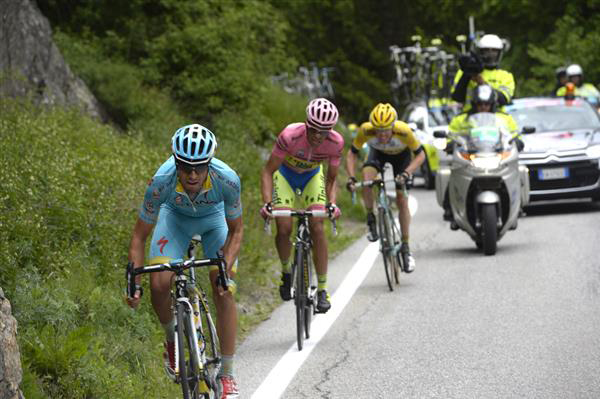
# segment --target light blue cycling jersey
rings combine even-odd
[[[204,217],[221,213],[227,219],[236,219],[242,215],[241,192],[241,184],[238,175],[225,163],[215,158],[210,161],[208,177],[202,189],[192,201],[177,178],[175,162],[173,155],[161,166],[149,182],[139,214],[140,219],[149,224],[156,224],[161,206],[180,214],[191,217]]]

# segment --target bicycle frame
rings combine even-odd
[[[292,275],[293,287],[292,294],[296,308],[297,328],[297,341],[298,349],[302,351],[304,339],[310,338],[310,327],[312,315],[316,312],[316,297],[317,287],[314,283],[313,271],[312,248],[312,240],[308,223],[308,217],[329,217],[328,212],[319,210],[312,211],[298,210],[273,210],[271,214],[275,217],[297,217],[298,219],[294,244],[294,261],[292,265]],[[336,232],[335,221],[332,220],[334,232]]]
[[[386,277],[390,291],[393,291],[394,287],[392,279],[394,279],[396,284],[399,284],[398,269],[402,269],[398,256],[401,246],[399,239],[401,235],[392,212],[386,189],[386,183],[392,182],[396,183],[394,179],[385,180],[381,179],[375,179],[355,183],[355,187],[376,187],[378,192],[376,197],[377,209],[377,223],[379,234],[379,245],[383,258]],[[403,193],[406,195],[406,189],[404,185]],[[353,202],[355,198],[355,194],[353,191]]]
[[[209,373],[209,367],[218,372],[221,360],[218,345],[218,339],[205,294],[201,287],[197,288],[194,267],[218,266],[218,283],[223,289],[228,290],[228,279],[225,269],[225,262],[222,257],[216,258],[196,259],[192,256],[195,244],[193,239],[188,250],[189,260],[133,268],[131,263],[127,266],[128,295],[132,298],[136,290],[135,277],[142,274],[166,271],[175,272],[174,287],[171,293],[173,300],[177,336],[175,340],[175,370],[176,382],[181,383],[185,398],[190,397],[190,381],[192,385],[192,397],[196,398],[200,395],[208,395],[209,391],[217,392],[216,373]],[[181,339],[184,335],[188,339],[190,362],[186,364],[185,359],[180,359],[181,345],[186,343]],[[195,375],[188,376],[186,370],[181,370],[182,366],[190,368]],[[203,327],[202,314],[205,316],[207,325]],[[211,353],[213,358],[207,358],[207,348]],[[206,339],[206,334],[210,334],[210,339]],[[208,349],[207,344],[212,345]]]

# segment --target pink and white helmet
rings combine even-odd
[[[306,109],[306,124],[310,127],[320,130],[330,130],[335,126],[338,120],[338,111],[335,105],[325,98],[317,98],[310,101]]]

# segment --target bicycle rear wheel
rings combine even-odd
[[[302,350],[303,348],[305,320],[306,294],[304,271],[304,250],[299,244],[296,248],[294,269],[295,271],[295,300],[297,328],[297,340],[298,350]]]
[[[385,209],[381,208],[378,213],[378,223],[379,235],[381,251],[384,263],[384,268],[386,276],[388,287],[390,291],[394,291],[393,271],[394,267],[393,260],[391,256],[390,245],[390,236],[391,238],[390,230],[389,221],[387,217]]]
[[[181,386],[184,399],[199,399],[198,384],[200,377],[198,359],[199,359],[197,343],[194,325],[190,310],[186,304],[178,301],[176,305],[177,336],[178,348],[179,382]]]

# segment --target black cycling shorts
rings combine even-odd
[[[371,147],[370,147],[367,161],[364,163],[363,168],[368,167],[374,167],[378,172],[382,174],[384,165],[389,162],[392,165],[394,177],[399,175],[407,168],[411,161],[411,151],[407,149],[397,154],[387,154]],[[396,183],[396,189],[400,190],[403,187]],[[408,189],[410,185],[406,183],[406,188]]]

